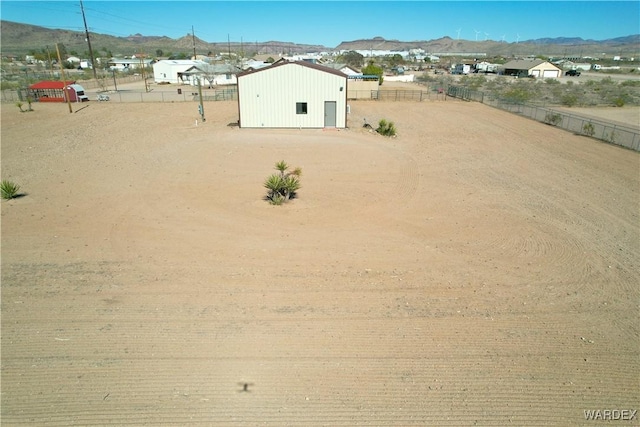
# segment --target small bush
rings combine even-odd
[[[640,81],[638,80],[626,80],[622,82],[621,81],[620,86],[625,87],[640,87]]]
[[[560,114],[554,113],[547,113],[545,117],[544,122],[550,125],[556,126],[560,124],[562,121],[562,117]]]
[[[625,101],[623,97],[618,97],[613,99],[613,105],[617,107],[622,107],[625,105]]]
[[[604,136],[604,140],[613,144],[615,144],[616,138],[616,132],[613,130],[611,130],[609,134],[605,134]]]
[[[562,95],[560,100],[561,104],[568,107],[572,107],[576,105],[578,102],[578,96],[572,93],[569,93]]]
[[[14,104],[19,108],[20,112],[24,112],[24,110],[22,108],[24,104],[21,102],[19,101]]]
[[[377,132],[382,135],[391,137],[396,135],[396,130],[395,126],[393,122],[388,122],[384,119],[379,120],[379,125],[375,132]]]
[[[582,132],[583,134],[592,137],[595,133],[595,129],[593,124],[589,122],[590,123],[586,123],[583,125]]]
[[[280,205],[295,197],[296,193],[300,188],[300,176],[302,172],[301,168],[297,167],[291,172],[288,171],[289,167],[285,161],[276,162],[275,168],[280,173],[271,174],[265,181],[263,185],[268,191],[266,198],[271,205]]]
[[[3,180],[0,184],[0,190],[2,199],[8,200],[17,197],[20,186],[10,181]]]

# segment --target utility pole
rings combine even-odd
[[[192,25],[192,34],[193,52],[193,59],[196,60],[196,48],[195,41],[194,28]]]
[[[115,69],[112,69],[112,73],[114,82],[115,91],[118,92],[117,83],[115,73]]]
[[[64,67],[62,64],[61,58],[57,42],[56,44],[56,50],[58,58],[58,62],[60,65],[63,87],[63,92],[67,100],[69,111],[71,113],[73,113],[72,107],[71,105],[70,98],[64,74]]]
[[[142,77],[145,85],[145,92],[149,92],[147,84],[147,79],[145,73],[145,67],[144,58],[147,56],[143,54],[140,54],[140,58],[141,70]]]
[[[202,92],[201,81],[201,77],[199,76],[197,77],[198,81],[198,85],[199,103],[199,111],[203,123],[206,121],[204,113],[203,102]]]
[[[94,79],[96,80],[96,85],[98,81],[95,64],[94,57],[90,40],[89,32],[87,26],[84,10],[82,0],[80,0],[80,5],[83,19],[86,37],[86,38],[88,45],[89,52]]]

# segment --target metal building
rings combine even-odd
[[[345,128],[347,119],[347,75],[337,70],[304,61],[288,62],[282,61],[268,67],[238,73],[238,90],[239,124],[241,128]]]

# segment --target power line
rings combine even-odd
[[[97,15],[103,15],[117,19],[113,20],[102,19],[106,22],[111,22],[117,24],[132,24],[141,25],[148,28],[156,28],[162,30],[178,30],[182,27],[175,27],[163,25],[156,25],[151,22],[147,21],[141,21],[118,15],[108,12],[103,11],[93,8],[87,8],[86,10],[91,12]]]

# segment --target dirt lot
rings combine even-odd
[[[447,100],[436,102],[352,102],[349,130],[249,130],[227,126],[238,118],[234,102],[207,103],[207,122],[196,125],[196,103],[91,103],[70,115],[65,105],[34,105],[35,112],[21,113],[12,105],[1,106],[2,177],[21,184],[25,196],[2,203],[2,373],[1,416],[3,425],[265,425],[269,426],[446,425],[599,425],[584,418],[587,410],[640,410],[639,356],[640,198],[640,154],[477,104]],[[284,207],[266,204],[262,183],[278,160],[303,168],[300,196]],[[365,117],[370,124],[384,118],[395,121],[400,135],[392,140],[362,129]],[[637,416],[619,425],[639,425]]]

